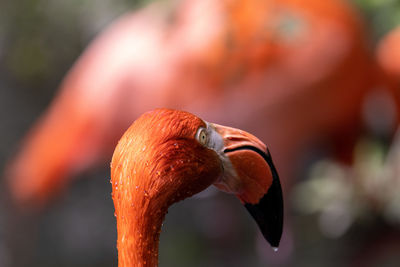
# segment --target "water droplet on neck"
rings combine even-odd
[[[273,251],[276,252],[277,252],[279,248],[277,247],[272,247]]]

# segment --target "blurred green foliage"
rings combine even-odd
[[[376,41],[391,29],[400,24],[400,1],[396,0],[351,0],[360,10],[364,16],[366,25],[370,30],[370,36],[374,37]]]
[[[31,89],[43,90],[47,93],[46,87],[51,87],[51,91],[55,90],[55,86],[90,41],[95,35],[106,27],[113,19],[130,10],[146,4],[149,0],[121,0],[117,1],[107,0],[89,0],[83,1],[73,0],[69,1],[43,0],[22,0],[18,1],[5,1],[0,3],[0,51],[0,62],[2,67],[10,77],[5,77],[27,86],[28,84]]]

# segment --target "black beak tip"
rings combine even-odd
[[[283,200],[282,191],[278,175],[271,160],[269,163],[273,176],[273,181],[268,191],[260,200],[258,204],[252,204],[246,203],[245,206],[257,223],[264,237],[270,244],[274,249],[278,248],[281,238],[283,230]]]
[[[242,150],[247,149],[252,150],[260,154],[265,160],[269,166],[272,174],[272,183],[266,194],[260,199],[259,203],[255,204],[245,203],[245,206],[257,223],[264,237],[270,244],[276,252],[280,242],[283,230],[283,198],[281,186],[278,174],[272,160],[269,150],[265,152],[258,149],[252,146],[243,146],[233,149],[224,151],[225,153],[237,150]]]

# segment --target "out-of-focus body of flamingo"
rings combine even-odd
[[[92,43],[71,70],[63,82],[59,93],[49,109],[28,135],[19,153],[8,169],[8,178],[13,196],[20,201],[31,204],[42,204],[75,173],[107,159],[124,129],[142,112],[160,106],[188,110],[208,119],[248,129],[270,142],[276,154],[278,168],[282,166],[283,183],[292,173],[298,161],[297,152],[305,143],[334,136],[339,133],[349,136],[359,130],[359,117],[362,100],[370,83],[367,66],[369,62],[365,46],[362,26],[359,17],[345,2],[338,0],[311,0],[241,1],[187,0],[168,11],[156,5],[122,17]]]
[[[400,93],[400,26],[398,26],[385,35],[380,41],[377,48],[376,54],[378,63],[383,72],[384,77],[392,91],[395,96],[395,100],[397,101],[397,105],[399,105]]]
[[[376,117],[374,120],[378,127],[376,128],[383,128],[385,134],[392,135],[399,125],[400,117],[400,57],[400,27],[398,27],[393,29],[379,40],[375,50],[375,58],[376,64],[374,64],[374,72],[376,81],[375,82],[377,87],[383,89],[384,94],[379,95],[375,95],[377,105],[371,109],[370,113],[376,113],[387,114],[381,118],[377,118],[375,115],[370,117]]]
[[[378,60],[383,69],[390,75],[398,78],[399,80],[400,74],[400,26],[393,29],[380,40],[377,51]]]
[[[113,186],[113,196],[118,233],[118,258],[119,266],[158,266],[158,246],[162,223],[170,205],[202,191],[212,184],[226,192],[236,194],[258,224],[264,236],[273,247],[277,248],[282,234],[283,218],[283,202],[280,182],[267,147],[262,142],[252,135],[240,130],[206,122],[187,112],[165,109],[159,109],[144,114],[134,122],[121,139],[114,153],[111,165],[111,182]]]

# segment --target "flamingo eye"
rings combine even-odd
[[[208,141],[208,136],[206,130],[203,128],[199,128],[198,132],[197,132],[196,136],[198,140],[202,145],[206,145]]]

